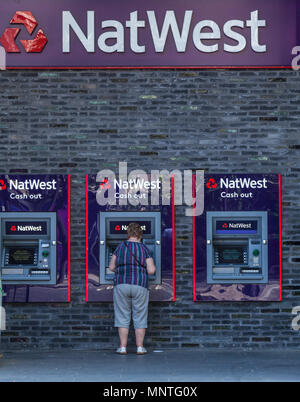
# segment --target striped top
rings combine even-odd
[[[114,281],[114,285],[123,284],[131,284],[140,286],[148,288],[148,274],[146,268],[146,259],[151,257],[150,250],[142,243],[129,241],[125,241],[120,243],[114,252],[114,254],[116,257],[116,269]]]

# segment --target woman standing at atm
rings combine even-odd
[[[110,262],[109,269],[115,273],[114,286],[114,301],[115,327],[117,327],[120,339],[120,347],[115,351],[119,354],[127,354],[127,345],[130,321],[132,315],[135,331],[137,350],[138,355],[146,354],[147,350],[143,346],[147,325],[149,295],[148,284],[148,275],[154,275],[156,268],[153,259],[148,248],[142,242],[143,232],[141,226],[137,223],[129,223],[127,230],[127,241],[121,242],[115,250]]]

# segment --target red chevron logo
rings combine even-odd
[[[214,180],[216,179],[210,178],[206,184],[207,188],[209,189],[213,189],[217,188],[218,185],[216,181]]]
[[[103,182],[100,183],[100,189],[105,190],[107,190],[111,188],[111,184],[110,186],[108,179],[106,177]]]
[[[0,182],[0,190],[5,190],[7,187],[5,182],[3,182],[5,181],[1,179]]]
[[[7,53],[19,53],[21,52],[16,42],[16,40],[22,28],[7,28],[4,32],[0,39],[1,46],[3,46]],[[28,40],[19,40],[27,53],[39,53],[43,50],[46,45],[48,40],[44,33],[42,29],[39,29],[35,35],[34,39]],[[20,24],[24,25],[28,33],[32,35],[34,31],[38,24],[33,14],[29,11],[17,11],[14,15],[9,24]]]

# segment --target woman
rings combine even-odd
[[[120,339],[120,346],[115,352],[123,355],[127,354],[127,345],[130,321],[132,315],[135,331],[137,351],[138,356],[148,353],[143,344],[147,325],[149,295],[148,286],[148,275],[155,274],[156,268],[153,259],[150,254],[149,250],[142,242],[143,231],[138,223],[129,223],[127,230],[127,241],[120,243],[114,252],[109,265],[109,269],[115,273],[114,285],[114,299],[115,327],[117,327]]]

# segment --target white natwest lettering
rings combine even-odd
[[[18,179],[14,180],[10,179],[12,180],[9,180],[9,185],[10,189],[19,190],[55,190],[56,188],[56,184],[57,184],[56,180],[48,181],[46,182],[39,179],[27,179],[23,181],[18,180]]]
[[[246,224],[244,223],[229,223],[229,228],[232,229],[242,228],[243,229],[251,229],[251,223]]]
[[[128,227],[127,225],[122,225],[122,231],[127,231]],[[141,228],[144,232],[146,229],[146,225],[141,225]]]
[[[150,181],[142,179],[136,178],[138,179],[131,179],[127,181],[125,180],[115,180],[114,182],[114,186],[115,190],[117,188],[126,190],[131,189],[131,190],[136,189],[143,189],[147,190],[152,189],[152,190],[161,188],[161,183],[159,179],[158,179],[154,181]]]
[[[139,20],[138,11],[134,11],[130,13],[130,18],[125,23],[115,20],[106,20],[99,23],[95,23],[95,11],[87,11],[87,18],[85,27],[81,28],[76,20],[70,11],[62,11],[62,45],[63,53],[69,53],[71,50],[71,28],[84,49],[89,53],[95,52],[95,44],[97,40],[99,50],[105,53],[112,53],[117,52],[122,53],[126,51],[125,44],[129,42],[131,51],[135,53],[145,53],[147,50],[145,45],[139,43],[139,28],[148,28],[152,39],[154,49],[157,54],[164,51],[170,33],[172,36],[178,53],[186,51],[189,40],[198,51],[206,53],[212,53],[220,50],[220,40],[223,39],[223,44],[222,48],[225,52],[234,53],[243,51],[247,45],[246,37],[250,36],[250,44],[252,50],[256,53],[266,52],[267,46],[260,44],[259,38],[260,28],[267,26],[266,20],[259,20],[258,14],[258,10],[252,11],[249,19],[245,21],[236,19],[225,21],[222,29],[214,20],[206,19],[198,22],[192,27],[193,10],[186,10],[184,14],[183,20],[179,23],[174,10],[166,10],[162,23],[158,23],[155,11],[150,10],[146,12],[147,20]],[[96,39],[95,28],[99,26],[104,30]],[[129,41],[125,39],[127,32],[126,28],[128,28]],[[247,29],[244,35],[240,31]],[[228,37],[230,40],[230,44],[226,43]],[[248,27],[250,30],[250,35],[248,33]],[[210,40],[209,44],[206,40]]]
[[[220,181],[220,188],[239,189],[247,188],[256,189],[267,188],[267,179],[258,180],[254,180],[249,178],[242,178],[230,179],[226,178],[226,179],[221,178]]]
[[[36,226],[28,225],[24,226],[18,225],[17,228],[18,231],[42,231],[42,226]]]

